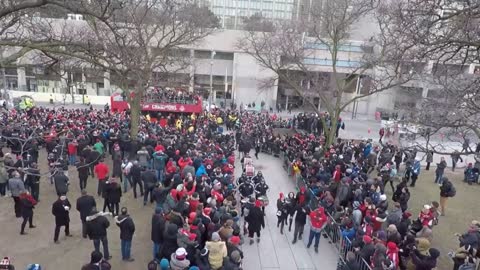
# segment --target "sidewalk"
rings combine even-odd
[[[288,192],[295,191],[295,187],[294,183],[283,169],[280,159],[261,153],[258,160],[254,160],[255,167],[262,171],[269,186],[268,196],[270,201],[265,210],[266,216],[266,227],[261,232],[261,240],[259,244],[249,245],[247,237],[242,247],[244,254],[243,269],[262,270],[336,270],[338,256],[326,238],[321,237],[318,254],[314,252],[313,245],[307,250],[305,241],[299,240],[295,245],[291,244],[293,237],[293,224],[292,227],[292,232],[288,232],[288,226],[285,226],[284,235],[280,234],[279,230],[276,226],[277,221],[276,210],[276,201],[281,191],[287,196]],[[303,240],[308,240],[309,227],[305,225],[304,236]],[[237,178],[241,175],[241,170],[236,170]],[[238,158],[236,167],[240,168],[240,163]]]

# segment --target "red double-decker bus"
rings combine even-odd
[[[189,94],[189,96],[179,95],[171,95],[166,97],[157,90],[153,90],[142,97],[141,106],[142,113],[147,113],[155,115],[162,113],[194,113],[198,114],[202,112],[203,108],[202,98],[198,95],[193,95]],[[114,93],[111,97],[111,110],[114,112],[121,112],[130,109],[130,106],[122,93]],[[177,94],[178,92],[172,92]]]

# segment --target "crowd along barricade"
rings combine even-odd
[[[349,251],[354,252],[356,256],[355,257],[357,262],[360,266],[360,270],[372,270],[369,264],[362,258],[357,254],[353,250],[352,242],[347,238],[342,236],[342,231],[341,227],[329,213],[327,213],[329,220],[325,227],[323,231],[323,236],[328,238],[329,242],[334,248],[338,255],[338,260],[337,265],[338,269],[342,269],[342,267],[346,262],[346,256]],[[321,204],[314,192],[308,188],[309,194],[309,200],[308,204],[310,209],[315,209],[322,205]],[[302,187],[307,187],[307,184],[303,178],[299,175],[296,180],[297,189],[300,189]]]

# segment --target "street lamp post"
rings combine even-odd
[[[216,52],[212,50],[211,54],[210,69],[210,84],[209,101],[209,109],[210,109],[213,103],[213,60],[216,53]]]

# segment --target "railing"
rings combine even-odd
[[[354,251],[351,240],[346,237],[342,236],[342,228],[328,212],[329,221],[323,231],[324,237],[325,235],[329,238],[329,243],[333,246],[338,255],[337,269],[341,269],[346,263],[346,257],[348,252],[350,251],[354,253],[356,262],[360,265],[360,270],[373,270],[368,263]],[[307,184],[301,175],[296,175],[292,176],[296,183],[296,186],[299,191],[303,187],[310,192],[309,200],[308,204],[310,209],[314,209],[318,208],[321,204],[317,197],[311,189],[309,189]],[[283,151],[280,156],[283,162],[283,166],[287,171],[287,172],[290,177],[292,170],[292,166],[291,162]]]

